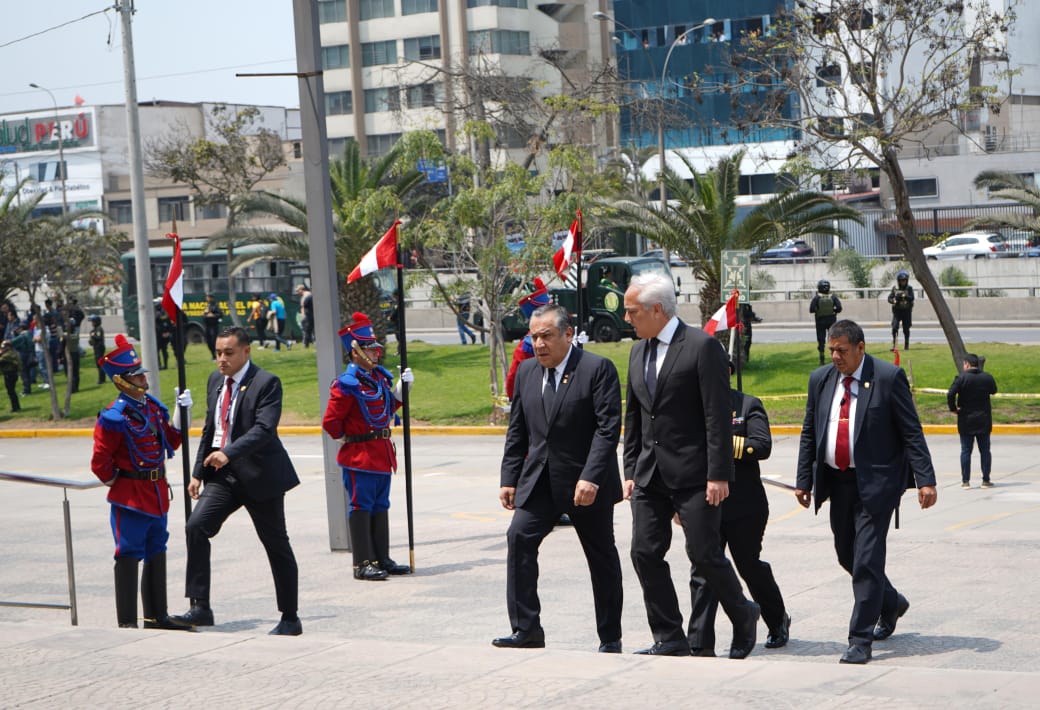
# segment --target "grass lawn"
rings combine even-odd
[[[417,375],[411,399],[412,421],[416,424],[487,424],[492,407],[487,347],[411,342],[408,349],[409,363]],[[754,344],[751,359],[743,374],[743,389],[764,399],[772,424],[800,424],[803,416],[807,378],[818,362],[815,343]],[[986,370],[994,375],[1001,393],[1019,393],[1033,395],[1026,398],[993,398],[994,421],[1000,423],[1040,423],[1040,347],[990,343],[971,343],[972,351],[987,356]],[[281,377],[285,394],[282,424],[320,424],[320,417],[315,350],[297,346],[291,351],[253,348],[253,361]],[[114,398],[116,391],[112,384],[96,385],[96,370],[86,358],[81,369],[81,389],[72,399],[70,418],[51,422],[49,393],[34,388],[33,394],[21,398],[22,412],[10,414],[5,397],[0,397],[0,428],[92,426],[98,411]],[[902,365],[912,376],[915,387],[947,390],[955,374],[947,345],[915,345],[913,350],[902,354]],[[187,380],[195,398],[194,425],[200,426],[205,413],[205,381],[215,368],[204,345],[188,347]],[[947,410],[945,394],[915,393],[922,421],[929,424],[955,423],[955,416]],[[632,341],[608,344],[591,343],[588,349],[615,361],[624,387]],[[171,369],[159,371],[163,400],[169,403],[178,378],[171,358]],[[893,354],[868,342],[868,352],[889,362]],[[57,374],[59,406],[64,402],[65,375]],[[387,367],[395,368],[397,357],[388,357]]]

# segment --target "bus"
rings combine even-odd
[[[205,239],[181,239],[181,249],[184,278],[184,312],[186,319],[186,334],[188,343],[204,343],[203,316],[206,310],[206,294],[213,294],[224,314],[221,327],[232,324],[228,300],[226,252],[222,249],[204,253]],[[251,310],[252,295],[258,294],[265,299],[273,293],[281,297],[286,307],[286,338],[297,341],[303,339],[298,321],[299,303],[295,295],[296,284],[309,283],[309,267],[306,263],[282,259],[274,259],[255,263],[242,269],[234,278],[237,299],[236,308],[244,324]],[[135,252],[129,251],[121,256],[124,278],[122,286],[122,303],[127,334],[140,340]],[[153,297],[157,300],[162,297],[173,254],[173,241],[168,246],[150,247],[149,252]],[[236,256],[262,253],[267,248],[261,245],[244,245],[235,249]]]
[[[224,314],[221,327],[232,324],[228,302],[226,253],[223,249],[204,253],[206,239],[181,239],[181,249],[184,278],[184,312],[186,319],[186,338],[189,343],[204,343],[204,314],[206,310],[206,294],[213,294]],[[311,284],[309,263],[283,259],[274,259],[256,262],[242,269],[234,278],[237,299],[236,306],[246,328],[253,293],[265,298],[273,292],[282,298],[286,309],[286,338],[295,341],[303,340],[298,316],[300,305],[295,294],[295,287],[300,284]],[[120,256],[125,277],[122,286],[122,303],[127,334],[139,340],[138,307],[135,252],[129,251]],[[380,294],[380,306],[390,332],[396,332],[396,267],[385,267],[374,274]],[[169,245],[149,248],[153,295],[157,302],[162,296],[173,255],[173,241]],[[235,248],[235,256],[263,254],[268,248],[263,245],[244,245]]]

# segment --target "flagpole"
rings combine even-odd
[[[181,452],[184,510],[186,523],[192,512],[191,497],[187,494],[190,483],[190,458],[189,433],[191,425],[189,409],[175,402],[174,406],[179,407],[180,413],[179,419],[181,426]],[[183,393],[186,389],[186,337],[183,311],[178,306],[176,321],[176,337],[175,354],[177,361],[179,391]]]
[[[578,227],[576,236],[577,260],[576,292],[577,312],[576,314],[579,334],[585,330],[584,312],[583,303],[585,296],[582,289],[582,283],[583,259],[582,255],[583,247],[583,217],[579,204],[577,221]],[[578,340],[578,347],[583,349],[583,344]]]
[[[409,384],[401,382],[402,399],[403,439],[405,475],[407,521],[409,556],[409,564],[411,571],[415,573],[412,478],[410,427]],[[396,255],[398,306],[397,311],[398,331],[397,335],[400,366],[401,376],[407,367],[407,349],[404,278],[403,271],[402,249],[397,239]]]

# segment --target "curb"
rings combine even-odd
[[[506,426],[411,426],[410,433],[419,436],[473,436],[490,435],[505,436]],[[93,437],[93,428],[47,428],[45,429],[18,429],[0,430],[0,439],[37,438]],[[992,435],[1040,435],[1040,424],[993,424]],[[320,426],[308,426],[301,425],[279,427],[279,435],[319,435],[323,432]],[[925,425],[923,429],[925,434],[938,435],[958,435],[956,424],[943,424],[941,425]],[[800,435],[801,425],[774,425],[770,427],[772,436]],[[201,437],[201,428],[193,427],[189,433],[192,438]]]

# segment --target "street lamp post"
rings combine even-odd
[[[666,166],[664,135],[664,112],[662,103],[657,113],[657,137],[659,157],[659,171],[658,180],[661,215],[665,214],[667,207],[667,196],[664,181]],[[708,18],[689,28],[675,38],[667,51],[661,72],[659,101],[663,102],[668,63],[676,45],[684,42],[688,35],[695,31],[716,23],[716,18]],[[598,21],[610,21],[635,35],[637,31],[603,12],[596,12],[591,16]],[[667,264],[671,261],[667,248],[662,245],[662,255]],[[647,51],[647,57],[651,68],[656,72],[653,61]]]
[[[41,90],[47,93],[50,97],[54,106],[55,122],[57,127],[58,139],[59,165],[61,188],[62,210],[62,216],[66,217],[68,213],[66,183],[66,171],[63,148],[63,132],[58,112],[58,105],[54,94],[48,89],[35,83],[30,83],[29,87]]]

